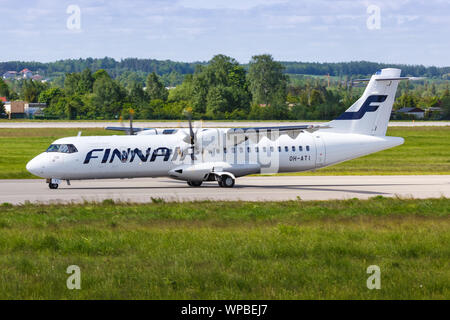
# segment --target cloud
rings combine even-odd
[[[228,0],[224,1],[220,0],[180,0],[177,4],[181,6],[189,8],[202,9],[215,9],[213,10],[224,9],[247,10],[253,8],[261,6],[270,6],[282,4],[288,2],[288,0]]]
[[[289,60],[326,61],[372,60],[388,62],[395,58],[396,62],[447,65],[450,42],[441,40],[447,38],[450,32],[449,1],[445,0],[276,0],[233,0],[223,1],[201,0],[134,0],[67,0],[57,1],[47,0],[25,1],[1,0],[2,12],[0,23],[2,41],[9,49],[0,51],[0,60],[34,59],[44,61],[81,56],[102,57],[108,55],[116,58],[133,56],[163,59],[169,58],[183,61],[208,60],[216,53],[226,53],[244,63],[257,52],[269,52],[279,59]],[[66,12],[68,4],[78,4],[81,10],[81,33],[72,33],[66,27],[66,21],[69,16]],[[366,9],[369,4],[379,5],[381,10],[381,30],[367,30],[366,23],[368,16]],[[425,50],[417,50],[417,43],[426,48],[439,43],[439,49],[434,50],[432,55],[428,55]]]

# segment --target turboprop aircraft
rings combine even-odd
[[[220,187],[234,187],[236,178],[250,174],[305,171],[321,168],[390,148],[403,144],[404,138],[385,136],[399,81],[412,78],[400,77],[401,69],[386,68],[378,71],[369,79],[360,79],[369,82],[363,94],[355,103],[336,119],[322,125],[304,125],[269,127],[239,128],[197,128],[189,117],[189,128],[158,129],[146,128],[133,128],[131,121],[129,127],[107,127],[106,129],[127,131],[128,135],[99,136],[80,136],[58,139],[51,144],[48,149],[31,160],[26,167],[29,172],[46,179],[50,189],[56,189],[63,179],[70,185],[70,180],[118,178],[165,177],[186,181],[189,186],[197,187],[206,181],[216,181]]]

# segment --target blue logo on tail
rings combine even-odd
[[[364,102],[359,110],[355,112],[345,112],[339,116],[336,120],[357,120],[362,118],[366,112],[375,112],[378,108],[380,103],[384,102],[387,98],[387,95],[372,95],[367,97],[366,101]]]

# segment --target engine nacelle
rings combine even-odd
[[[235,165],[224,162],[204,162],[206,163],[190,164],[184,164],[169,171],[169,176],[174,179],[188,181],[197,181],[214,180],[213,176],[230,175],[234,177],[232,178],[251,174],[260,173],[260,166],[257,164],[239,164]]]
[[[205,163],[199,163],[201,164],[187,165],[182,165],[169,171],[169,176],[174,179],[182,180],[187,181],[202,181],[206,180],[213,169],[213,166],[209,165]]]

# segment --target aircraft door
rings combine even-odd
[[[320,135],[314,135],[314,139],[316,148],[316,168],[318,168],[324,166],[325,163],[326,153],[325,145],[323,139]]]

